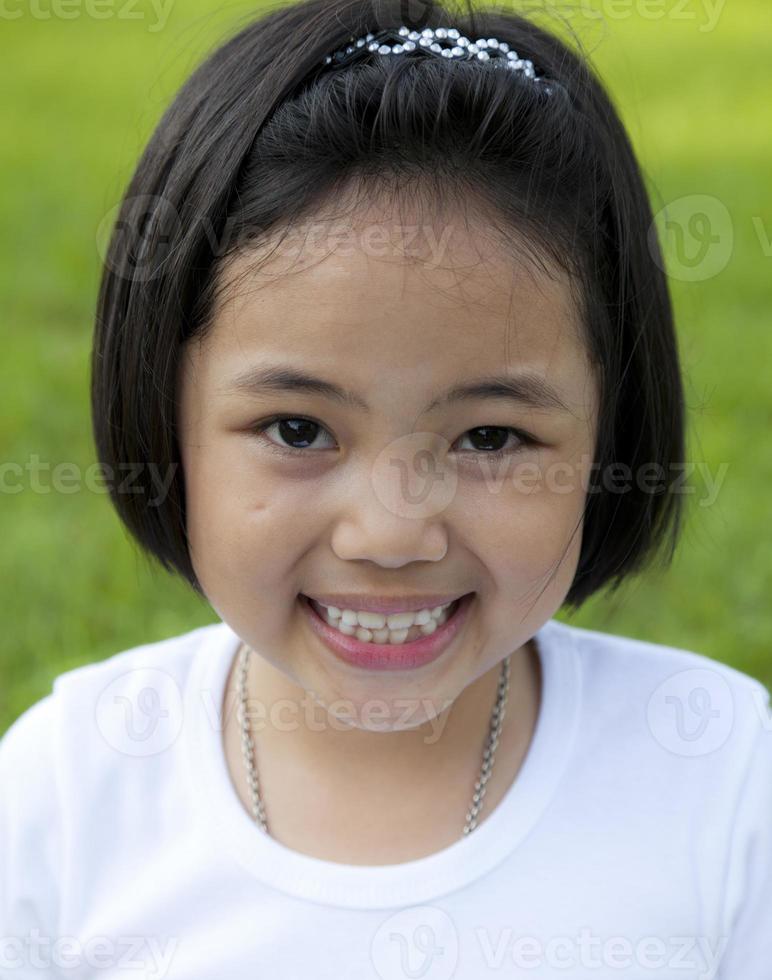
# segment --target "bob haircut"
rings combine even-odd
[[[421,23],[406,22],[404,0],[307,0],[272,11],[250,22],[208,56],[184,84],[160,120],[127,187],[108,246],[98,298],[91,368],[92,421],[98,458],[108,473],[131,464],[141,472],[131,494],[110,486],[111,500],[127,529],[146,552],[204,596],[193,568],[186,535],[185,490],[176,428],[177,376],[183,343],[209,330],[225,262],[240,250],[333,204],[354,180],[367,197],[387,188],[401,198],[420,183],[430,201],[472,202],[511,247],[565,269],[574,288],[586,347],[599,383],[599,415],[594,467],[601,474],[620,466],[630,474],[654,465],[661,478],[684,458],[684,399],[670,297],[643,179],[622,122],[588,60],[555,36],[517,13],[427,5]],[[565,605],[574,610],[605,585],[615,592],[626,576],[650,563],[664,545],[668,565],[675,551],[682,520],[681,496],[668,491],[667,478],[656,489],[631,480],[625,492],[608,488],[605,478],[586,495],[580,559]],[[504,40],[551,82],[551,95],[516,71],[492,70],[491,64],[419,55],[392,58],[371,54],[357,64],[320,71],[323,58],[356,37],[403,24],[414,28],[456,26],[465,36]],[[175,474],[161,502],[154,498],[154,471]]]

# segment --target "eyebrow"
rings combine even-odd
[[[572,412],[556,389],[538,375],[531,373],[522,373],[515,375],[500,374],[480,378],[454,386],[428,404],[422,412],[427,413],[459,402],[486,399],[503,399],[536,408]],[[272,393],[301,393],[316,394],[351,408],[357,408],[371,415],[371,408],[361,396],[329,381],[289,366],[276,365],[262,368],[248,369],[233,378],[228,386],[233,391],[255,394]]]

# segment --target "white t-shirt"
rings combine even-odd
[[[579,628],[550,619],[535,636],[544,675],[538,723],[523,766],[505,796],[472,834],[429,856],[408,863],[368,867],[327,862],[292,850],[260,832],[230,783],[222,742],[222,694],[240,639],[221,621],[57,676],[52,692],[24,712],[0,741],[0,976],[157,980],[242,980],[251,976],[279,980],[481,980],[488,977],[768,980],[772,975],[772,721],[765,687],[747,675],[697,653]]]

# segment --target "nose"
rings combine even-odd
[[[332,535],[332,547],[337,556],[343,560],[368,560],[384,567],[395,568],[417,561],[441,561],[448,552],[448,533],[441,516],[434,514],[428,517],[417,516],[413,513],[405,516],[392,512],[374,496],[370,496],[367,501],[360,501],[353,510],[349,506],[345,516],[338,520]]]
[[[448,552],[448,515],[456,490],[456,472],[439,461],[432,447],[437,440],[433,433],[419,433],[391,440],[379,450],[374,460],[368,460],[348,474],[343,495],[337,504],[338,518],[332,538],[332,546],[340,558],[347,560],[365,559],[387,567],[398,567],[413,561],[441,561]]]

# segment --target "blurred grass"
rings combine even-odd
[[[772,256],[762,241],[772,234],[772,188],[768,180],[772,143],[769,114],[772,73],[769,0],[725,4],[712,31],[703,3],[644,5],[577,1],[567,22],[577,31],[621,109],[652,192],[654,210],[685,195],[714,196],[728,207],[735,236],[731,258],[721,273],[703,282],[672,281],[690,413],[690,457],[716,476],[722,463],[729,468],[715,504],[699,507],[706,486],[698,477],[679,554],[670,571],[634,579],[613,600],[598,595],[570,622],[698,651],[772,683],[769,518],[772,333],[769,321]],[[163,28],[150,2],[132,6],[142,19],[118,16],[125,6],[116,2],[113,17],[97,21],[83,11],[72,20],[34,18],[30,4],[15,5],[24,15],[1,21],[0,102],[0,226],[4,229],[0,270],[3,348],[0,376],[5,405],[0,422],[0,461],[26,464],[34,453],[44,465],[70,461],[84,469],[94,462],[88,403],[88,357],[99,271],[96,228],[117,202],[156,120],[196,63],[257,6],[188,0],[174,5]],[[73,494],[26,491],[0,495],[0,573],[7,604],[0,650],[0,734],[32,703],[48,692],[57,673],[218,619],[180,583],[150,565],[129,542],[104,496],[82,489]],[[598,20],[582,13],[590,8],[607,14]]]

